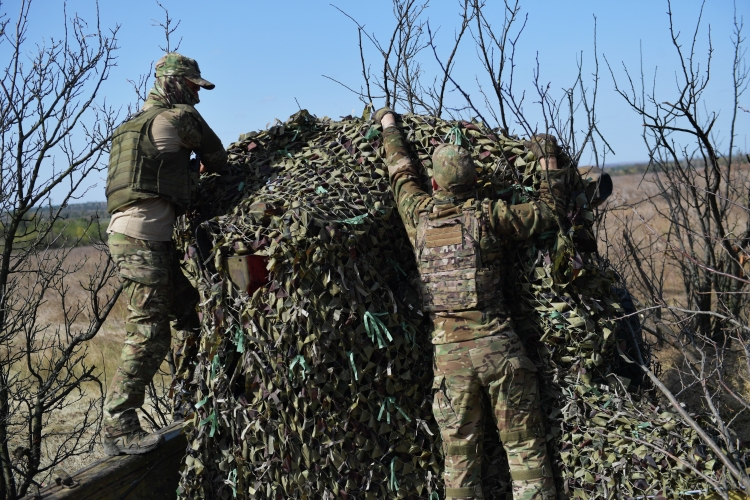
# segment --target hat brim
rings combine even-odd
[[[204,89],[211,90],[215,88],[215,84],[212,83],[206,80],[201,78],[189,77],[185,77],[185,78]]]

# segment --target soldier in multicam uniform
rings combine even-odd
[[[106,190],[108,209],[112,216],[108,231],[110,252],[118,267],[124,295],[128,301],[128,313],[125,324],[126,339],[122,350],[121,359],[104,406],[103,445],[108,455],[145,453],[158,447],[163,441],[161,435],[148,433],[142,429],[136,411],[143,404],[145,387],[152,379],[171,347],[170,319],[175,333],[175,353],[179,356],[197,337],[200,327],[196,310],[198,293],[182,273],[172,239],[174,219],[186,211],[195,192],[199,173],[196,168],[191,169],[191,151],[200,154],[200,170],[215,170],[226,164],[227,154],[219,139],[194,107],[199,101],[199,88],[213,89],[215,85],[202,78],[196,61],[176,53],[168,53],[155,64],[156,80],[142,109],[118,127],[114,133],[110,156]]]
[[[510,206],[502,201],[475,199],[476,172],[469,152],[455,145],[438,145],[433,155],[433,196],[428,195],[418,184],[418,173],[410,158],[404,134],[396,124],[394,111],[384,107],[375,114],[382,125],[390,181],[399,212],[415,249],[420,277],[424,308],[430,315],[434,325],[432,337],[435,355],[433,412],[441,431],[444,446],[446,499],[482,499],[481,468],[483,421],[480,407],[481,393],[486,391],[491,401],[496,425],[509,460],[514,499],[555,499],[556,491],[547,451],[536,369],[512,327],[501,293],[502,245],[509,240],[525,240],[556,225],[554,197],[562,195],[562,182],[545,182],[542,188],[542,201]],[[556,169],[557,146],[551,136],[540,136],[533,145],[548,169]]]

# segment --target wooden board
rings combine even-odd
[[[179,468],[187,445],[185,437],[181,432],[182,422],[178,421],[159,431],[165,438],[165,443],[158,449],[143,455],[124,455],[102,459],[78,471],[70,476],[77,485],[70,487],[54,484],[41,490],[38,495],[34,494],[26,496],[22,500],[42,499],[47,500],[126,500],[149,499],[158,500],[174,499],[179,479]]]

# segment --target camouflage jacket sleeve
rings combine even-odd
[[[524,240],[543,232],[557,227],[559,212],[566,206],[567,194],[566,188],[568,175],[567,170],[551,170],[543,174],[540,190],[540,199],[529,203],[513,205],[509,205],[501,200],[492,203],[491,216],[491,223],[497,235],[516,240]]]
[[[431,196],[422,190],[418,182],[419,177],[418,172],[413,164],[406,145],[406,139],[399,126],[390,126],[383,131],[383,139],[386,155],[386,160],[392,191],[397,204],[399,213],[409,233],[412,234],[419,222],[419,214],[432,200]]]
[[[510,205],[501,200],[492,203],[491,207],[490,222],[497,235],[516,240],[525,240],[554,227],[557,221],[555,213],[546,203],[539,201],[522,204]]]
[[[224,166],[227,160],[227,153],[220,140],[212,129],[208,125],[198,111],[193,106],[177,104],[173,109],[168,111],[168,120],[177,130],[181,140],[188,148],[196,152],[200,153],[202,162],[209,171],[214,171]]]

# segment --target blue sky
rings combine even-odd
[[[161,0],[174,19],[182,21],[173,39],[173,44],[182,37],[180,52],[198,60],[205,78],[217,84],[214,91],[202,91],[198,108],[227,146],[241,133],[262,128],[277,118],[283,120],[298,109],[296,101],[316,115],[335,117],[361,112],[363,105],[354,94],[321,75],[327,75],[357,89],[362,83],[356,25],[329,4],[333,3],[365,25],[365,29],[385,41],[395,24],[390,1],[315,0],[229,1]],[[673,100],[675,92],[676,53],[670,43],[666,0],[603,1],[585,0],[528,0],[521,4],[529,20],[518,44],[516,75],[517,89],[532,95],[533,74],[538,57],[541,81],[550,83],[553,93],[558,96],[575,81],[578,60],[582,60],[589,88],[594,67],[594,19],[596,15],[599,74],[598,115],[602,132],[617,154],[606,159],[611,164],[646,160],[647,152],[641,138],[642,122],[616,94],[604,57],[610,62],[619,81],[624,82],[623,62],[633,73],[639,73],[641,49],[646,80],[652,81],[655,70],[659,101]],[[154,0],[100,1],[101,27],[120,25],[118,63],[103,91],[110,103],[124,107],[136,97],[126,80],[147,72],[150,64],[161,56],[159,45],[164,45],[163,31],[151,24],[164,16]],[[710,24],[714,51],[712,78],[706,97],[706,108],[720,112],[718,126],[726,144],[731,109],[731,45],[733,1],[729,0],[707,0],[698,46],[699,59],[705,62],[707,33]],[[433,29],[440,27],[437,42],[439,52],[446,55],[458,22],[459,3],[454,0],[433,0],[426,13]],[[34,0],[29,41],[61,33],[63,21],[62,2],[55,0]],[[476,97],[475,75],[483,76],[471,38],[466,38],[454,74]],[[675,25],[689,44],[701,4],[697,0],[674,0]],[[93,21],[94,0],[69,0],[67,10]],[[750,113],[742,113],[737,130],[739,147],[747,151]],[[502,24],[500,0],[488,0],[487,16]],[[750,22],[750,2],[737,0],[737,13]],[[98,178],[99,190],[94,189],[85,197],[89,201],[103,199],[103,180]],[[2,10],[12,16],[18,11],[19,0],[2,2]],[[366,53],[374,71],[383,63],[369,46]],[[423,55],[426,72],[435,71],[434,58],[427,51]],[[532,122],[540,118],[530,102],[528,116]],[[750,110],[750,91],[740,101]],[[454,92],[448,99],[458,100]]]

